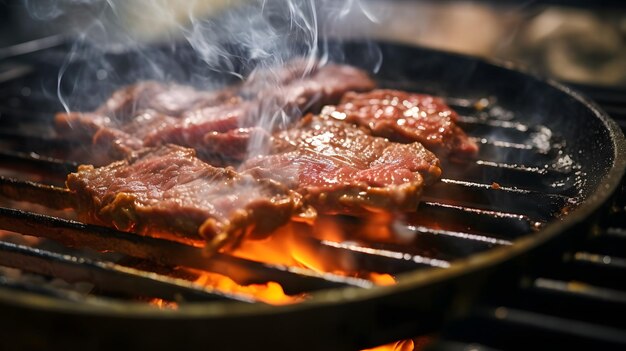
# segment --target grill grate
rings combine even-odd
[[[626,324],[623,317],[626,310],[626,283],[624,279],[626,272],[626,181],[622,180],[621,190],[616,194],[612,207],[602,216],[594,230],[588,233],[584,240],[566,252],[552,252],[540,269],[527,273],[508,290],[492,286],[492,293],[487,295],[469,318],[447,326],[436,341],[429,346],[426,350],[458,350],[470,348],[477,350],[491,350],[495,349],[518,350],[533,348],[552,349],[624,349],[626,342]],[[603,88],[591,86],[575,86],[592,98],[615,119],[626,133],[626,90]]]
[[[407,217],[403,230],[414,235],[411,242],[379,242],[363,240],[357,244],[308,239],[320,254],[345,258],[346,262],[356,263],[359,271],[395,274],[430,267],[446,269],[454,261],[497,246],[510,245],[515,239],[539,229],[548,221],[557,217],[566,206],[574,201],[577,191],[575,184],[569,180],[575,172],[570,168],[557,167],[559,157],[563,154],[564,145],[549,129],[539,126],[530,126],[516,121],[495,104],[487,105],[482,101],[454,98],[448,102],[462,114],[460,124],[482,147],[478,159],[461,164],[452,162],[444,166],[444,180],[426,190],[418,212]],[[113,251],[166,266],[184,266],[224,274],[243,284],[278,281],[289,295],[333,287],[348,286],[369,288],[374,285],[367,280],[330,274],[321,274],[308,269],[277,266],[221,254],[207,261],[200,249],[163,240],[141,237],[109,229],[7,208],[0,208],[1,229],[52,239],[72,246]],[[39,99],[46,99],[43,95],[30,93],[25,97],[19,94],[35,91],[26,74],[21,80],[21,86],[13,81],[6,85],[1,101],[12,101],[11,106],[4,111],[3,148],[0,152],[0,165],[21,172],[43,176],[51,182],[61,184],[67,173],[75,169],[77,163],[62,159],[64,152],[75,146],[75,142],[57,139],[50,132],[50,115],[42,111],[28,111],[27,106],[50,106]],[[52,195],[50,203],[64,203],[65,190],[7,178],[0,178],[0,193],[16,200],[39,199]],[[54,260],[54,253],[17,247],[6,247],[23,262]],[[135,275],[149,286],[157,285],[165,290],[177,288],[180,281],[158,277],[150,280],[143,271],[126,270],[125,276]],[[110,279],[120,274],[112,262],[91,262],[92,267],[109,267],[98,273]],[[215,293],[186,282],[180,286],[191,294],[215,297]],[[32,125],[49,132],[36,135],[27,132]],[[78,252],[73,252],[73,261],[85,261]],[[220,298],[231,297],[223,293]],[[515,163],[522,158],[525,163]]]

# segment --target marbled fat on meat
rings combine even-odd
[[[395,90],[381,89],[363,93],[350,92],[346,94],[338,106],[326,106],[321,114],[351,123],[355,123],[370,129],[374,135],[386,137],[398,142],[420,142],[427,148],[440,156],[453,156],[470,157],[476,154],[478,150],[477,145],[469,139],[463,130],[456,125],[458,115],[439,98],[430,95],[418,94]]]
[[[152,82],[143,82],[123,88],[114,93],[100,108],[93,112],[58,113],[55,120],[57,131],[64,135],[90,140],[102,149],[108,149],[112,159],[118,159],[145,146],[154,146],[170,143],[195,148],[201,158],[216,165],[223,165],[231,163],[228,153],[244,155],[246,149],[235,152],[231,145],[223,153],[213,147],[204,148],[206,141],[217,133],[233,134],[231,130],[261,126],[269,130],[275,127],[281,127],[300,118],[303,112],[321,108],[323,104],[336,103],[346,91],[362,91],[372,89],[375,85],[365,72],[350,66],[331,64],[319,67],[315,66],[307,71],[298,60],[282,68],[255,73],[242,86],[229,88],[214,92],[201,92],[190,87]],[[271,74],[276,80],[274,85],[260,84],[259,79]],[[277,125],[276,120],[284,121]]]
[[[320,212],[329,213],[347,213],[352,214],[368,211],[386,210],[397,211],[415,211],[424,185],[434,182],[440,175],[439,160],[419,143],[403,144],[392,142],[384,138],[371,136],[366,130],[331,118],[309,115],[292,128],[275,134],[270,141],[271,147],[269,154],[256,156],[248,160],[242,165],[241,170],[258,177],[271,179],[283,183],[303,195],[305,200]]]
[[[172,145],[136,152],[130,157],[103,167],[81,166],[77,172],[68,175],[67,186],[77,198],[78,210],[83,220],[91,223],[112,226],[120,230],[151,236],[168,238],[186,242],[190,241],[207,240],[211,249],[217,249],[228,244],[234,245],[245,236],[264,236],[284,224],[293,216],[307,212],[303,206],[299,195],[274,182],[258,180],[250,175],[242,175],[229,168],[219,168],[211,166],[196,158],[194,150]]]

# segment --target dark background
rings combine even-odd
[[[626,87],[626,1],[611,0],[599,1],[512,1],[371,1],[363,1],[378,12],[386,11],[389,15],[380,26],[376,26],[357,20],[345,26],[345,30],[375,38],[397,41],[485,57],[511,61],[531,71],[568,82],[621,87]],[[74,5],[63,14],[44,19],[34,19],[26,9],[25,2],[38,11],[38,17],[46,17],[51,13],[47,9],[70,1],[56,0],[0,0],[0,48],[59,33],[77,34],[102,13],[107,1],[95,0],[87,4]],[[145,31],[145,24],[138,24],[131,21],[130,26],[135,25]],[[207,3],[218,0],[203,0]]]

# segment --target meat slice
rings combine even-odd
[[[224,165],[227,157],[223,157],[221,150],[215,148],[215,145],[207,145],[204,138],[209,134],[228,133],[241,127],[251,108],[251,103],[247,101],[242,101],[238,98],[216,106],[205,107],[201,109],[187,112],[180,118],[167,125],[162,128],[155,130],[143,138],[144,145],[149,146],[155,146],[168,143],[194,148],[202,159],[211,162],[215,165]],[[230,149],[224,151],[231,151],[233,146],[229,145],[224,145]],[[243,150],[239,150],[239,153],[245,153],[246,149],[244,144]]]
[[[158,113],[173,116],[179,116],[186,111],[197,108],[209,105],[215,105],[228,100],[234,96],[235,92],[231,89],[225,89],[213,91],[200,91],[188,86],[173,84],[166,84],[153,81],[144,81],[120,89],[113,93],[109,99],[98,109],[95,112],[99,114],[106,115],[119,120],[123,120],[134,117],[136,112],[146,110],[152,110]]]
[[[244,156],[247,151],[245,143],[237,143],[244,149],[234,150],[232,145],[220,144],[229,147],[223,152],[205,143],[218,132],[233,135],[232,131],[241,128],[261,127],[269,130],[299,119],[304,111],[320,109],[322,105],[337,102],[344,93],[350,90],[362,91],[372,89],[375,85],[365,72],[353,67],[333,64],[305,69],[297,60],[285,67],[253,74],[239,89],[231,88],[218,92],[198,92],[191,88],[175,85],[166,85],[153,82],[140,83],[119,90],[95,112],[85,113],[61,113],[56,116],[56,128],[62,134],[86,138],[101,146],[110,145],[112,159],[118,159],[132,151],[147,146],[156,146],[169,143],[195,148],[202,159],[220,166],[230,163],[230,158],[222,155],[230,153]],[[274,71],[276,80],[264,80]]]
[[[93,135],[93,144],[102,149],[109,149],[109,155],[114,159],[120,159],[130,154],[133,150],[138,150],[144,147],[144,139],[149,138],[149,136],[170,125],[176,122],[176,118],[159,113],[153,110],[147,110],[137,113],[135,117],[127,123],[121,124],[116,128],[111,127],[98,129]]]
[[[226,150],[215,149],[215,145],[208,145],[207,141],[216,139],[225,140],[235,135],[232,131],[238,128],[260,128],[269,131],[288,124],[300,118],[305,111],[319,110],[323,104],[335,103],[348,91],[361,91],[373,89],[374,83],[365,72],[350,66],[331,64],[321,67],[314,67],[312,71],[306,71],[299,60],[291,63],[275,72],[271,70],[253,74],[242,88],[241,95],[251,100],[240,101],[233,99],[221,105],[204,107],[186,112],[176,123],[153,134],[146,141],[146,145],[157,145],[161,143],[172,143],[196,148],[201,156],[209,158],[217,153],[234,154],[232,145],[221,143],[216,144],[227,146]],[[243,157],[247,151],[243,138],[234,138],[242,148],[236,153]],[[225,138],[219,138],[215,133],[226,133]],[[263,83],[257,81],[263,77]]]
[[[345,93],[352,91],[359,92],[368,91],[375,88],[375,83],[366,72],[355,67],[331,63],[321,67],[315,66],[311,67],[305,66],[304,61],[296,61],[285,68],[274,74],[278,84],[272,85],[273,79],[267,77],[268,73],[263,74],[266,86],[263,90],[258,88],[259,83],[251,85],[258,87],[257,101],[262,102],[256,113],[262,116],[272,116],[279,112],[283,112],[291,122],[299,118],[306,112],[318,112],[324,105],[337,103]],[[259,79],[257,75],[253,75],[250,83]]]
[[[454,156],[469,157],[475,155],[478,150],[477,145],[467,137],[463,130],[456,125],[458,115],[439,98],[428,95],[418,94],[395,90],[376,90],[365,93],[348,93],[344,96],[339,105],[324,107],[322,114],[336,119],[358,124],[370,129],[373,135],[386,137],[398,142],[420,142],[427,148],[440,156]]]
[[[77,209],[83,220],[91,223],[112,226],[120,230],[158,237],[164,237],[185,242],[203,240],[209,241],[209,248],[214,250],[228,244],[234,245],[245,236],[259,237],[269,233],[287,222],[291,217],[305,212],[299,195],[274,182],[256,179],[250,175],[242,175],[229,168],[218,168],[211,166],[196,158],[194,150],[177,146],[169,145],[134,153],[131,157],[103,167],[81,166],[77,172],[68,175],[67,186],[77,197]]]
[[[419,143],[402,144],[389,141],[388,139],[372,136],[366,130],[350,124],[330,118],[309,115],[292,128],[276,133],[271,139],[270,154],[256,156],[245,162],[241,169],[249,174],[278,181],[286,185],[303,195],[306,202],[312,205],[318,212],[355,214],[361,212],[382,210],[415,211],[424,185],[434,182],[440,175],[439,160]]]
[[[220,104],[224,104],[238,99],[231,88],[213,92],[198,91],[191,87],[174,84],[159,83],[152,81],[147,81],[121,88],[117,91],[101,106],[94,112],[80,112],[58,113],[55,118],[55,125],[57,132],[63,136],[94,143],[97,152],[104,150],[109,152],[108,158],[96,155],[106,163],[125,157],[132,151],[141,149],[144,145],[144,139],[156,134],[161,130],[176,123],[185,111]]]
[[[215,91],[200,91],[188,86],[160,83],[153,81],[145,81],[121,88],[113,93],[110,98],[94,111],[90,112],[82,112],[60,113],[56,116],[56,127],[61,134],[89,138],[102,128],[118,128],[128,123],[132,123],[135,118],[147,110],[163,115],[177,117],[186,111],[223,103],[234,97],[234,90],[226,89]]]

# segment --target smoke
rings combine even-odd
[[[205,89],[213,89],[233,80],[241,80],[252,72],[279,66],[297,57],[306,61],[306,68],[300,73],[305,76],[317,65],[327,63],[330,51],[337,50],[328,43],[338,26],[345,28],[345,20],[377,22],[375,15],[360,0],[184,0],[155,0],[136,2],[117,0],[57,0],[49,1],[23,0],[28,13],[34,18],[60,26],[76,40],[59,75],[59,97],[68,111],[84,109],[102,102],[114,87],[144,79],[181,82]],[[191,58],[190,53],[179,51],[183,42],[190,44],[195,57]],[[267,74],[263,77],[269,86],[281,78]],[[128,52],[125,64],[130,68],[122,67],[117,56]],[[334,51],[333,56],[340,59],[342,54]]]
[[[273,130],[285,127],[301,114],[295,107],[285,105],[281,99],[286,78],[284,67],[289,66],[289,74],[296,80],[308,75],[314,70],[330,61],[342,62],[346,59],[337,33],[350,38],[350,23],[375,23],[379,20],[367,4],[360,0],[151,0],[142,1],[105,0],[23,0],[28,13],[46,25],[54,25],[63,29],[72,41],[70,50],[61,63],[55,86],[48,87],[48,95],[61,103],[66,112],[95,110],[121,86],[148,80],[189,85],[201,90],[214,90],[246,81],[241,93],[253,95],[261,91],[273,91],[273,97],[261,99],[252,115],[252,122],[266,130]],[[249,157],[264,153],[269,147],[267,138],[261,133],[254,133],[250,136],[247,152]],[[362,56],[363,64],[374,72],[380,66],[381,54],[372,42],[371,49]],[[89,146],[85,144],[85,151],[90,155]],[[121,117],[112,115],[106,118],[116,119]]]
[[[29,13],[33,18],[44,21],[54,20],[67,14],[68,12],[68,8],[75,10],[86,6],[92,9],[96,8],[100,8],[107,3],[106,1],[84,0],[73,0],[51,1],[25,0],[25,5]]]

